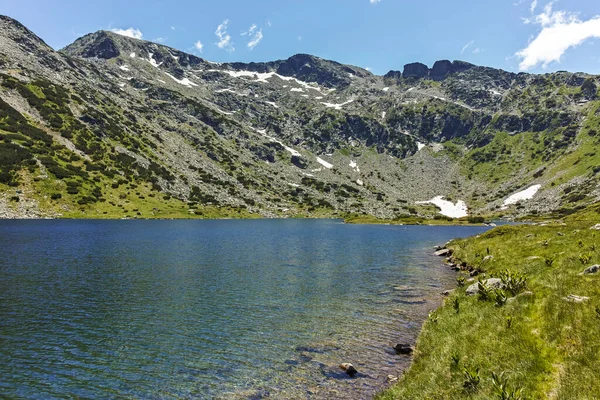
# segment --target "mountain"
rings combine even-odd
[[[214,63],[163,45],[101,31],[84,36],[60,51],[55,51],[25,27],[9,17],[0,17],[0,217],[111,217],[252,216],[275,217],[306,216],[344,217],[352,213],[390,219],[411,215],[436,216],[440,206],[445,210],[450,203],[435,205],[420,203],[441,195],[452,202],[458,217],[464,201],[470,215],[520,215],[555,212],[565,215],[600,198],[599,114],[598,76],[564,72],[541,75],[517,74],[457,61],[437,61],[431,68],[417,62],[378,77],[367,70],[304,54],[266,63]],[[523,200],[505,204],[507,198]]]

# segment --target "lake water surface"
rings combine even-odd
[[[482,232],[487,228],[404,226],[347,225],[335,220],[116,221],[63,221],[0,221],[0,397],[37,398],[139,398],[148,399],[191,398],[248,399],[358,399],[369,398],[385,386],[387,374],[398,375],[410,360],[393,354],[393,344],[414,341],[429,310],[439,305],[442,291],[455,286],[455,274],[442,266],[440,259],[432,256],[433,245]],[[361,374],[351,380],[337,368],[340,362],[352,362]]]

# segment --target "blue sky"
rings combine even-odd
[[[433,0],[425,1],[387,0],[216,0],[153,1],[129,0],[0,0],[0,13],[17,19],[55,48],[62,48],[84,34],[102,29],[116,29],[198,55],[212,61],[265,61],[286,58],[297,53],[306,53],[371,69],[374,73],[383,74],[390,70],[401,70],[404,64],[418,60],[431,66],[438,59],[462,60],[511,71],[546,72],[561,70],[600,73],[600,0],[560,0],[552,2],[540,0]]]

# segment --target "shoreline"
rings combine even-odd
[[[495,398],[502,385],[505,394],[521,395],[527,398],[544,398],[552,394],[553,398],[593,398],[600,390],[600,384],[588,380],[600,352],[600,326],[596,323],[600,315],[600,273],[586,272],[600,261],[600,223],[599,207],[586,213],[563,220],[546,223],[498,227],[478,236],[453,240],[446,245],[452,252],[447,260],[449,267],[457,271],[457,285],[430,315],[421,328],[410,365],[396,384],[377,393],[376,400],[436,398]]]

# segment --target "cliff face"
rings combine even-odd
[[[472,212],[495,210],[507,195],[530,184],[543,183],[541,192],[534,199],[506,212],[544,211],[561,208],[569,195],[575,207],[598,197],[595,163],[598,77],[582,74],[560,73],[541,75],[516,74],[457,61],[437,61],[431,68],[417,62],[379,77],[361,68],[302,54],[278,61],[259,63],[213,63],[169,47],[102,31],[84,36],[57,53],[19,23],[6,17],[0,18],[0,112],[0,188],[5,204],[17,189],[20,203],[56,214],[94,212],[131,216],[134,209],[157,209],[163,196],[191,211],[213,206],[268,216],[309,215],[337,216],[356,212],[391,218],[415,212],[433,216],[437,210],[414,203],[441,195],[466,201]],[[564,167],[565,160],[581,155],[582,161]],[[577,196],[563,192],[578,184]]]

